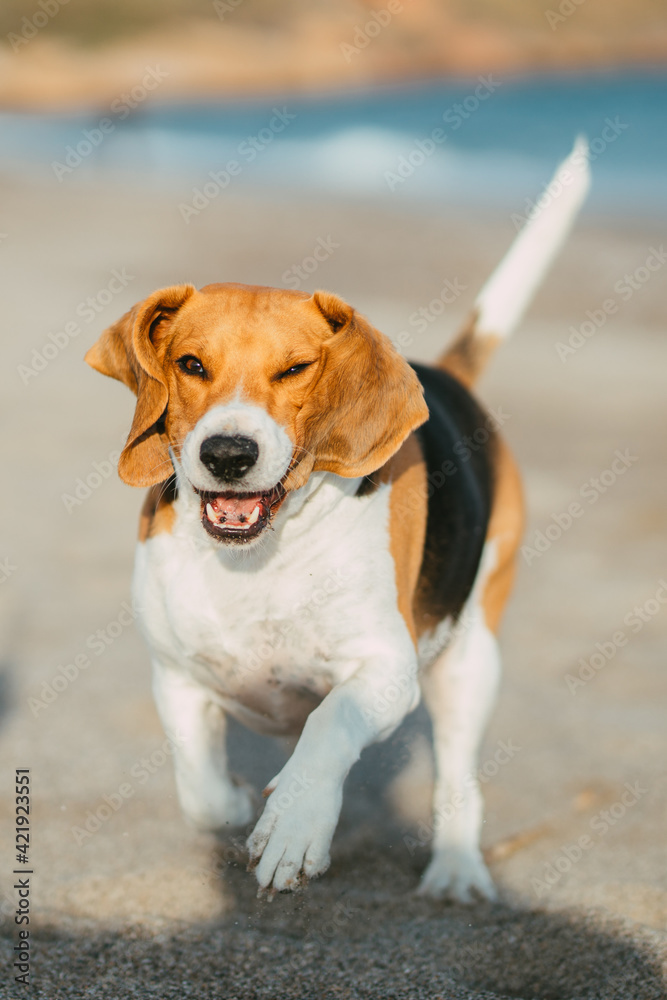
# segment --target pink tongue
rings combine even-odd
[[[250,517],[258,504],[262,498],[260,494],[249,497],[227,496],[219,496],[210,502],[213,508],[219,516],[222,515],[228,520],[235,521],[240,521],[242,516],[246,519]]]

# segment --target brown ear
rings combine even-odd
[[[164,335],[173,316],[196,289],[190,285],[180,285],[157,291],[133,308],[114,324],[105,330],[85,356],[86,362],[102,374],[118,379],[128,386],[138,397],[131,429],[119,461],[118,469],[121,479],[132,486],[151,486],[168,478],[172,471],[167,437],[160,419],[166,410],[168,399],[168,390],[162,367],[157,357],[155,346],[160,336]]]
[[[428,419],[428,411],[417,375],[389,341],[346,303],[330,293],[317,291],[310,300],[327,322],[331,332],[322,345],[324,356],[320,377],[302,409],[300,435],[305,447],[314,457],[313,471],[324,470],[349,478],[368,475],[380,468],[399,448],[410,433]]]

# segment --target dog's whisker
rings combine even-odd
[[[160,490],[155,499],[155,506],[156,510],[161,503],[164,497],[169,493],[174,491],[176,483],[176,476],[174,474],[160,484]]]
[[[170,459],[166,459],[157,464],[156,465],[145,470],[145,476],[150,476],[154,474],[159,474],[160,470],[168,471],[173,474],[173,465]],[[158,482],[162,481],[160,478]]]

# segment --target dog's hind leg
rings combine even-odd
[[[432,859],[422,878],[419,893],[439,898],[449,896],[461,902],[471,902],[473,890],[490,899],[495,897],[495,889],[482,857],[479,845],[483,805],[476,774],[477,753],[487,720],[495,698],[500,669],[500,660],[496,638],[486,625],[480,611],[471,617],[464,616],[458,634],[449,648],[439,656],[421,678],[423,697],[432,719],[436,773],[433,807],[433,834]]]
[[[513,583],[516,552],[520,543],[523,521],[523,507],[519,474],[509,449],[498,438],[495,468],[494,502],[487,535],[487,541],[473,591],[454,629],[454,636],[449,646],[420,676],[422,694],[433,723],[436,778],[434,798],[433,857],[423,876],[420,892],[436,897],[450,896],[465,902],[472,900],[472,890],[492,899],[495,891],[481,854],[479,843],[482,818],[482,799],[476,775],[477,754],[487,720],[494,703],[500,669],[500,658],[495,634]]]
[[[153,688],[158,709],[165,731],[173,746],[176,783],[181,806],[188,819],[200,830],[218,832],[248,824],[255,816],[253,797],[248,788],[235,782],[228,773],[226,742],[226,715],[223,708],[212,699],[209,692],[175,670],[154,662]]]

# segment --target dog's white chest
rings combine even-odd
[[[332,498],[323,487],[287,524],[268,558],[247,557],[244,552],[222,554],[212,546],[193,546],[186,513],[172,534],[160,534],[138,547],[134,594],[144,631],[158,661],[190,674],[245,723],[268,732],[298,731],[310,712],[334,686],[349,677],[376,642],[383,644],[392,633],[402,634],[406,628],[397,609],[393,561],[389,554],[387,531],[388,492],[365,499],[347,496]]]

